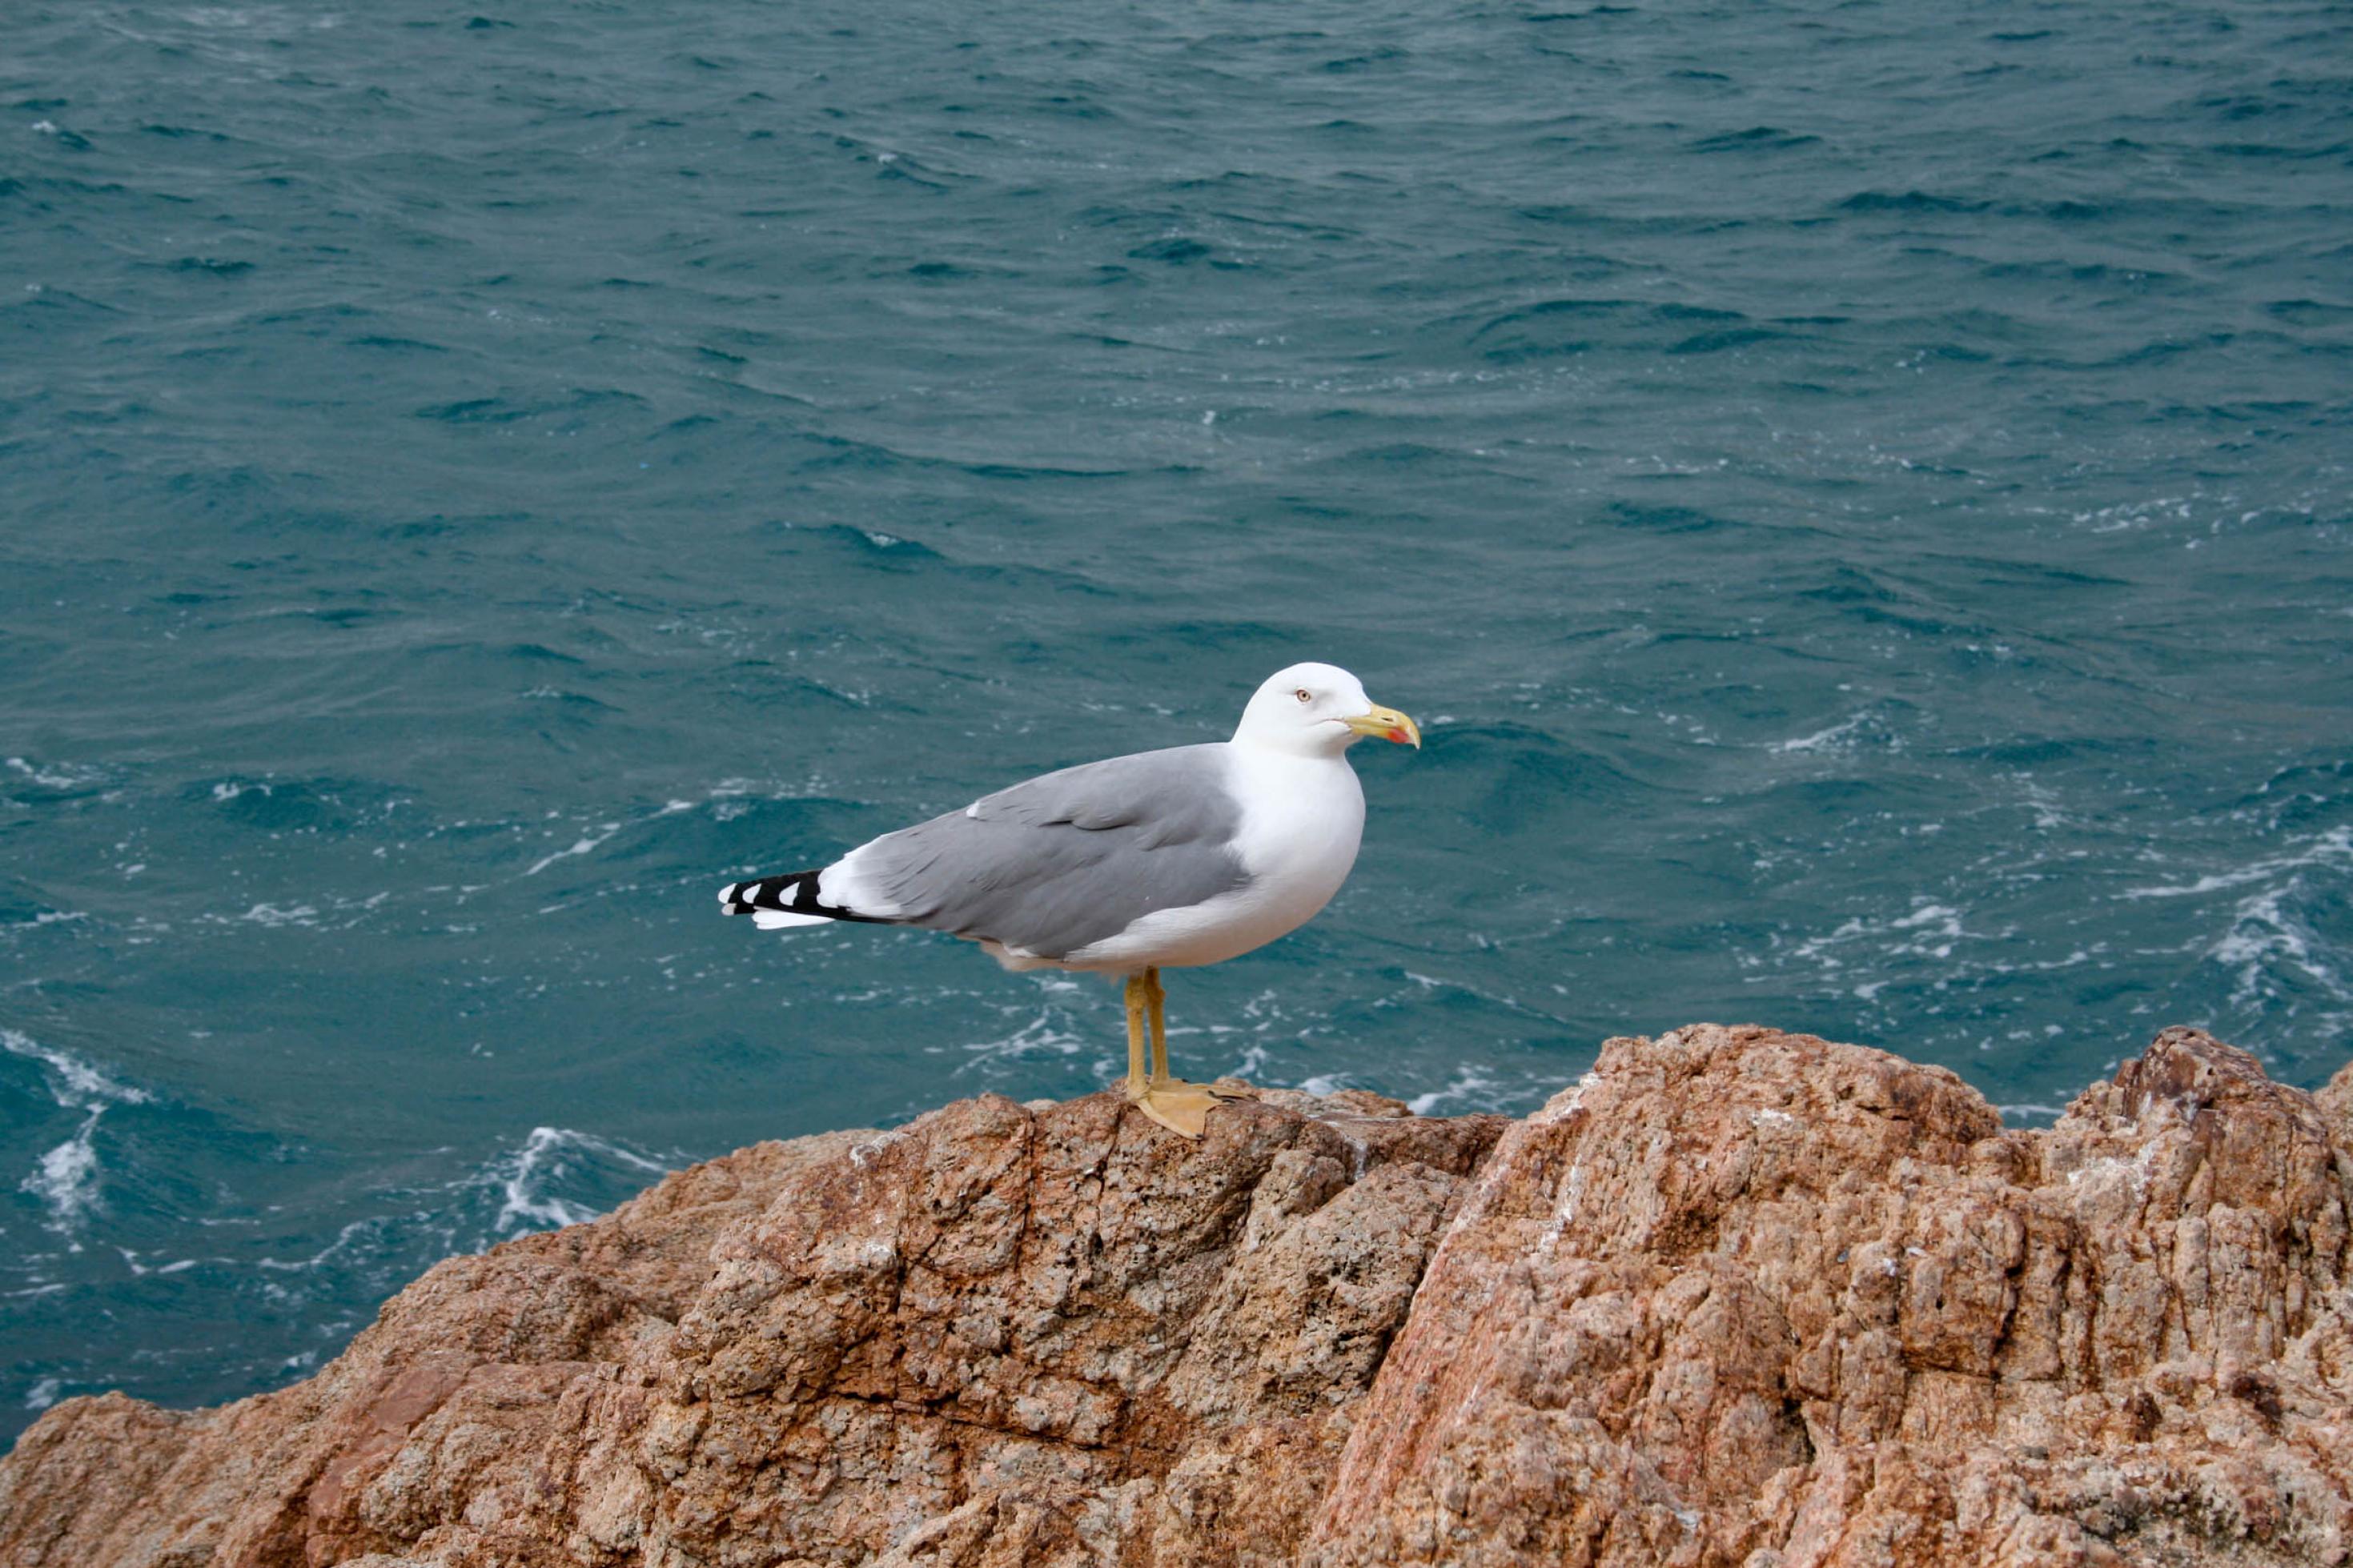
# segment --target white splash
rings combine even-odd
[[[1438,1107],[1450,1101],[1466,1101],[1474,1109],[1491,1108],[1497,1102],[1493,1091],[1500,1087],[1499,1082],[1478,1063],[1469,1063],[1446,1086],[1417,1096],[1408,1101],[1408,1108],[1417,1116],[1430,1116]]]
[[[2238,901],[2231,928],[2208,952],[2212,961],[2237,971],[2231,1003],[2241,1007],[2278,1000],[2282,988],[2270,978],[2276,969],[2293,967],[2339,1002],[2353,1002],[2353,988],[2325,955],[2327,944],[2319,932],[2287,909],[2285,900],[2299,889],[2293,880],[2286,887],[2270,889]]]
[[[1905,915],[1889,917],[1850,917],[1832,931],[1806,938],[1788,948],[1788,958],[1832,971],[1868,962],[1906,958],[1948,960],[1959,942],[2007,935],[1966,930],[1964,910],[1923,895],[1914,895],[1912,909]]]
[[[2297,852],[2253,862],[2222,872],[2206,875],[2190,883],[2156,885],[2127,889],[2116,897],[2133,900],[2197,896],[2272,879],[2308,868],[2353,866],[2353,826],[2339,826],[2303,842]]]
[[[1805,753],[1834,748],[1838,742],[1857,731],[1869,720],[1868,712],[1857,712],[1842,721],[1806,736],[1769,743],[1766,750],[1779,754]]]
[[[573,1161],[585,1154],[615,1161],[652,1174],[666,1173],[666,1165],[593,1135],[573,1130],[542,1126],[533,1128],[519,1151],[493,1163],[490,1174],[499,1183],[503,1199],[492,1225],[502,1235],[575,1225],[596,1217],[596,1211],[543,1191],[544,1184],[561,1181],[571,1173]]]
[[[242,914],[229,917],[206,917],[218,924],[232,921],[256,924],[268,928],[315,925],[320,911],[313,906],[298,903],[288,909],[265,902],[258,902]]]
[[[19,1188],[41,1200],[49,1212],[49,1228],[69,1236],[99,1204],[99,1161],[94,1140],[99,1122],[108,1110],[118,1105],[146,1103],[153,1098],[143,1090],[120,1081],[72,1053],[43,1045],[20,1031],[0,1027],[0,1050],[41,1064],[50,1095],[58,1107],[84,1113],[82,1122],[70,1138],[45,1152]]]
[[[100,782],[104,776],[99,769],[69,763],[36,764],[20,756],[10,756],[0,760],[1,764],[43,788],[61,790],[83,788]]]
[[[2207,958],[2236,973],[2231,1003],[2241,1007],[2276,1003],[2283,995],[2279,977],[2284,971],[2297,971],[2337,1003],[2353,1003],[2353,984],[2331,961],[2333,943],[2294,907],[2306,892],[2308,873],[2353,869],[2353,826],[2341,826],[2297,842],[2291,852],[2199,877],[2194,881],[2135,887],[2116,896],[2129,900],[2193,898],[2247,887],[2253,889],[2234,901],[2229,926],[2206,952]]]

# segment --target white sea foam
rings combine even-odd
[[[1871,721],[1872,716],[1868,710],[1860,710],[1840,722],[1808,735],[1768,743],[1765,750],[1777,754],[1796,754],[1848,749],[1846,742],[1858,736]]]
[[[2336,1000],[2353,1004],[2353,986],[2327,958],[2325,939],[2287,907],[2286,899],[2296,889],[2292,886],[2263,891],[2237,902],[2231,929],[2208,951],[2211,960],[2237,972],[2231,1001],[2241,1007],[2276,999],[2280,989],[2271,977],[2282,967],[2295,969]]]
[[[2293,850],[2186,881],[2131,888],[2116,896],[2128,900],[2194,898],[2242,889],[2253,889],[2233,901],[2230,924],[2205,952],[2210,960],[2235,972],[2231,1000],[2234,1005],[2249,1007],[2281,998],[2280,976],[2295,971],[2337,1002],[2353,1004],[2353,984],[2331,959],[2332,943],[2300,913],[2295,903],[2306,891],[2307,875],[2313,871],[2353,869],[2353,826],[2341,826],[2297,842]]]
[[[96,1129],[106,1111],[114,1106],[150,1102],[150,1094],[119,1080],[75,1054],[42,1044],[20,1031],[0,1027],[0,1050],[40,1064],[49,1093],[58,1108],[82,1112],[82,1121],[71,1137],[41,1154],[33,1172],[19,1184],[19,1189],[37,1197],[49,1211],[49,1228],[70,1237],[99,1203],[99,1159],[95,1143]]]
[[[256,1258],[253,1265],[282,1279],[264,1289],[272,1300],[291,1301],[319,1289],[298,1277],[324,1275],[331,1280],[355,1274],[374,1291],[396,1287],[433,1258],[474,1251],[517,1236],[592,1220],[599,1211],[576,1196],[593,1176],[609,1181],[616,1169],[654,1178],[674,1165],[577,1129],[534,1127],[520,1144],[446,1182],[426,1186],[393,1188],[380,1194],[386,1207],[347,1222],[322,1246],[304,1256]],[[189,1267],[192,1261],[172,1263],[155,1272],[170,1272]]]
[[[18,1057],[37,1060],[55,1076],[53,1091],[61,1106],[85,1110],[99,1100],[110,1103],[145,1103],[150,1098],[144,1091],[116,1080],[100,1068],[68,1051],[42,1045],[28,1036],[13,1029],[0,1028],[0,1048]]]
[[[2279,878],[2309,868],[2326,867],[2353,868],[2353,826],[2337,826],[2318,837],[2303,841],[2295,852],[2258,860],[2225,871],[2201,876],[2192,882],[2155,885],[2128,889],[2115,896],[2128,900],[2199,896]]]
[[[491,1164],[490,1174],[498,1184],[503,1199],[493,1223],[500,1234],[516,1234],[577,1224],[595,1217],[596,1212],[545,1190],[549,1184],[565,1181],[583,1156],[614,1162],[653,1175],[664,1174],[669,1166],[594,1135],[573,1130],[542,1126],[533,1128],[520,1149]]]
[[[620,831],[619,823],[606,823],[599,825],[602,830],[596,837],[582,837],[569,847],[546,856],[532,866],[523,875],[527,877],[535,876],[560,859],[591,853]]]
[[[1826,970],[1839,970],[1846,962],[1836,951],[1862,945],[1873,958],[1925,957],[1947,960],[1962,940],[1983,940],[1985,934],[1966,930],[1961,910],[1923,895],[1915,895],[1913,909],[1905,915],[1881,920],[1852,916],[1831,931],[1809,937],[1789,949],[1792,959],[1818,963]]]
[[[1059,1008],[1043,1009],[1008,1037],[965,1044],[961,1047],[970,1058],[955,1070],[960,1074],[971,1069],[993,1073],[1000,1065],[1039,1056],[1075,1056],[1093,1047],[1089,1040],[1071,1029]]]
[[[21,926],[28,925],[35,929],[54,924],[70,923],[88,921],[91,918],[87,911],[42,910],[35,913],[30,922],[14,922]]]
[[[319,910],[311,905],[297,904],[288,909],[261,901],[255,904],[242,914],[228,918],[234,921],[270,927],[315,925]]]
[[[308,1258],[288,1260],[267,1256],[256,1259],[256,1267],[278,1272],[299,1273],[319,1268],[343,1252],[364,1236],[380,1231],[385,1223],[380,1215],[352,1221],[342,1227],[333,1240]]]
[[[101,781],[104,775],[100,769],[66,763],[37,764],[18,755],[0,760],[0,763],[41,787],[60,790],[84,788]]]
[[[1473,1062],[1465,1065],[1445,1087],[1418,1095],[1408,1101],[1408,1107],[1417,1116],[1431,1115],[1440,1105],[1452,1101],[1462,1102],[1472,1109],[1483,1109],[1497,1103],[1494,1092],[1501,1085],[1482,1065]]]
[[[33,1173],[21,1184],[19,1188],[38,1197],[49,1207],[56,1228],[70,1228],[96,1204],[98,1160],[93,1140],[100,1111],[92,1110],[72,1138],[42,1154]]]
[[[2023,801],[2035,814],[2034,826],[2038,830],[2047,832],[2071,826],[2071,819],[2061,809],[2056,796],[2031,774],[2024,773],[2010,774]]]

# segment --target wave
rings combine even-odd
[[[2300,889],[2295,883],[2253,895],[2236,903],[2229,930],[2209,949],[2208,957],[2235,974],[2231,1002],[2242,1008],[2284,1001],[2286,990],[2276,977],[2284,970],[2295,970],[2337,1004],[2353,1005],[2353,984],[2329,958],[2327,939],[2311,923],[2288,908],[2285,901]]]
[[[278,1275],[357,1273],[374,1291],[396,1288],[418,1268],[441,1257],[480,1251],[504,1240],[593,1220],[680,1164],[580,1130],[541,1125],[533,1127],[522,1142],[448,1181],[423,1186],[385,1188],[375,1195],[386,1207],[345,1223],[325,1245],[304,1257],[256,1258],[256,1266]]]
[[[2295,843],[2291,850],[2185,881],[2138,886],[2115,895],[2121,900],[2192,899],[2250,889],[2232,900],[2227,926],[2207,948],[2204,957],[2232,973],[2230,1005],[2242,1009],[2287,1003],[2296,974],[2338,1007],[2353,1005],[2353,981],[2337,964],[2332,941],[2294,903],[2310,899],[2310,873],[2353,870],[2353,826],[2341,826]]]
[[[604,1162],[651,1176],[665,1175],[671,1166],[611,1142],[576,1130],[535,1126],[520,1148],[490,1163],[482,1178],[495,1184],[501,1199],[491,1226],[502,1237],[583,1223],[602,1212],[548,1189],[581,1178],[591,1163]]]
[[[1097,1052],[1108,1058],[1113,1051],[1108,1032],[1096,1038],[1080,1026],[1077,1019],[1063,1008],[1049,1005],[1008,1036],[965,1043],[960,1047],[969,1058],[954,1070],[959,1076],[970,1070],[989,1079],[1018,1078],[1027,1074],[1023,1064],[1035,1057],[1072,1058]]]
[[[0,760],[0,766],[22,777],[27,784],[44,790],[74,795],[93,793],[107,781],[109,775],[104,770],[92,766],[65,763],[44,763],[13,755]]]
[[[1416,1116],[1428,1116],[1437,1112],[1440,1107],[1459,1101],[1459,1110],[1473,1111],[1492,1109],[1497,1102],[1501,1083],[1478,1062],[1466,1063],[1449,1083],[1442,1087],[1414,1097],[1406,1103]]]
[[[2116,896],[2124,900],[2197,896],[2279,878],[2313,868],[2353,868],[2353,826],[2339,826],[2306,841],[2295,853],[2265,858],[2224,871],[2204,875],[2190,883],[2148,885],[2126,889]]]
[[[59,1108],[80,1112],[83,1119],[72,1136],[41,1154],[33,1172],[19,1184],[19,1189],[39,1199],[49,1213],[48,1227],[70,1238],[100,1204],[99,1159],[94,1137],[105,1111],[117,1106],[152,1102],[153,1095],[114,1078],[85,1059],[61,1048],[46,1046],[19,1031],[0,1027],[0,1050],[39,1064],[49,1092]]]
[[[1865,726],[1873,723],[1876,715],[1866,710],[1855,712],[1843,721],[1806,735],[1767,743],[1765,748],[1769,753],[1788,754],[1831,751],[1849,751]],[[1891,736],[1885,742],[1891,749],[1901,750],[1901,741]]]

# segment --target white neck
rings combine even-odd
[[[1359,734],[1335,721],[1309,725],[1254,721],[1254,716],[1246,712],[1229,743],[1256,752],[1310,759],[1339,761]]]

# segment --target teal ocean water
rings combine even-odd
[[[1993,4],[1250,3],[449,7],[92,3],[14,7],[0,50],[0,1441],[59,1396],[112,1387],[185,1405],[304,1376],[434,1258],[595,1212],[674,1164],[755,1140],[904,1119],[952,1096],[1081,1094],[1124,1067],[1114,988],[997,969],[947,938],[864,927],[765,937],[714,912],[720,881],[797,866],[1053,764],[1223,736],[1258,679],[1294,658],[1336,660],[1427,726],[1427,750],[1359,747],[1371,818],[1356,877],[1319,921],[1269,950],[1170,980],[1179,1068],[1386,1091],[1430,1110],[1525,1110],[1588,1067],[1603,1037],[1701,1019],[1774,1022],[1949,1065],[2030,1125],[2168,1022],[2203,1023],[2308,1086],[2348,1059],[2353,953],[2353,14],[2329,5]]]

